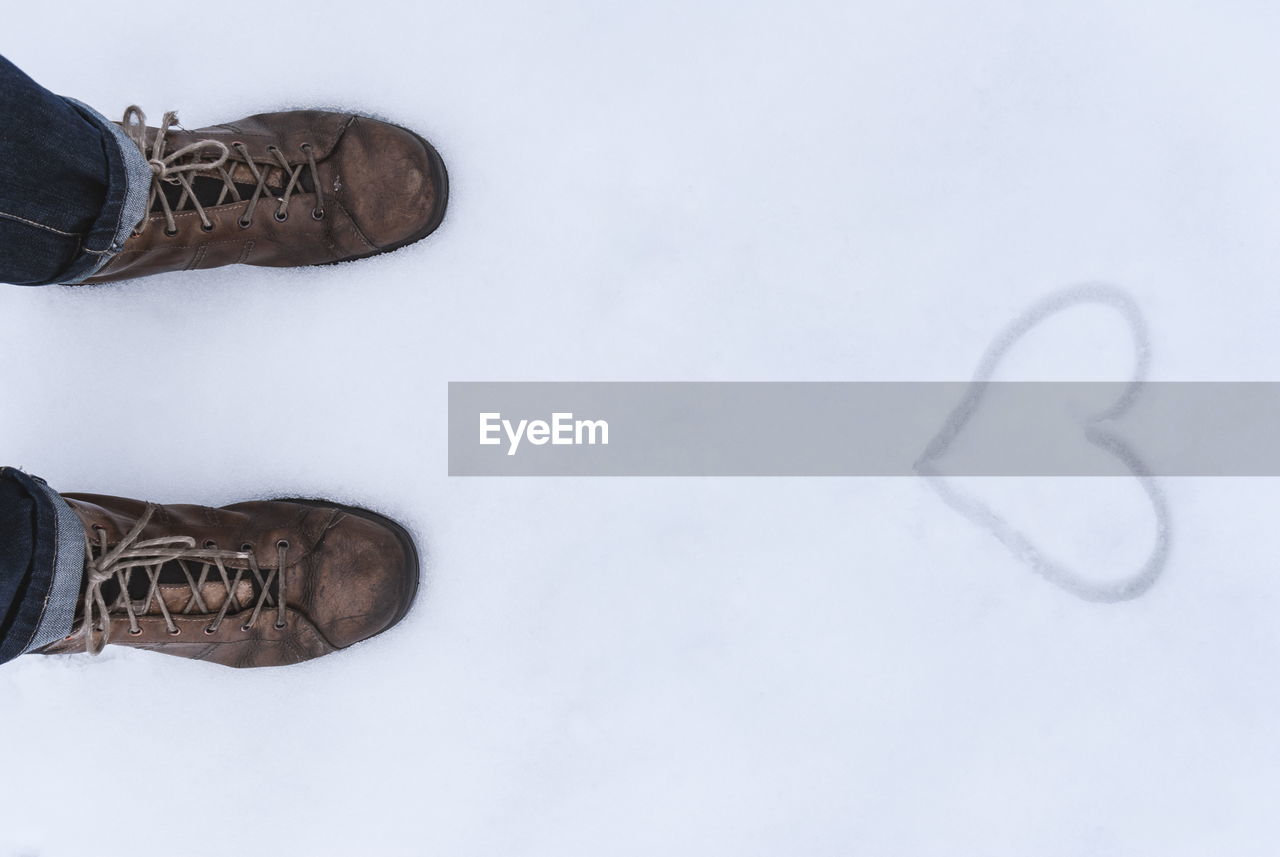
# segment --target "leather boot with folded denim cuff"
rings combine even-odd
[[[99,652],[107,645],[119,645],[236,667],[290,665],[332,653],[391,628],[408,612],[418,585],[419,564],[412,537],[394,521],[370,511],[317,500],[249,501],[216,508],[193,505],[161,505],[125,498],[84,494],[62,494],[84,527],[86,567],[74,629],[68,636],[36,651],[41,654]]]
[[[448,179],[442,159],[431,145],[409,129],[352,113],[306,110],[259,114],[224,124],[190,131],[175,127],[176,114],[168,113],[159,127],[146,127],[143,112],[130,106],[121,125],[152,174],[147,215],[125,242],[123,249],[83,282],[93,284],[171,271],[211,268],[234,264],[266,266],[304,266],[354,260],[394,250],[424,238],[440,225],[447,205]]]

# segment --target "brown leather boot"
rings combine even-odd
[[[368,510],[309,500],[248,501],[218,508],[189,505],[158,505],[125,498],[84,494],[64,494],[86,529],[88,559],[75,631],[67,637],[38,651],[42,654],[88,651],[96,654],[108,643],[239,667],[277,666],[296,663],[337,651],[386,630],[404,617],[416,592],[419,570],[414,543],[403,527]]]
[[[190,131],[175,129],[176,114],[167,113],[160,128],[146,127],[144,114],[135,106],[125,111],[122,127],[148,160],[153,174],[148,214],[121,251],[85,282],[99,283],[171,271],[219,267],[224,265],[301,266],[352,260],[394,250],[427,237],[442,221],[448,201],[447,175],[441,158],[427,141],[403,127],[353,114],[311,110],[259,114],[229,123]]]

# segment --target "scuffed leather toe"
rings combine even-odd
[[[317,550],[309,558],[312,566],[302,578],[310,589],[305,598],[309,617],[328,641],[338,648],[343,648],[383,632],[395,624],[407,613],[417,588],[419,564],[412,542],[395,523],[366,510],[344,507],[342,516],[330,526]]]
[[[424,238],[438,227],[444,216],[448,198],[447,177],[442,159],[426,141],[404,128],[369,118],[356,117],[343,135],[334,152],[332,163],[334,196],[369,242],[381,251],[395,249]]]

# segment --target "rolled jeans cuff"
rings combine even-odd
[[[75,99],[63,97],[65,101],[77,110],[88,120],[98,125],[103,133],[103,143],[109,166],[107,199],[102,211],[87,235],[80,255],[59,278],[59,282],[69,285],[81,283],[103,268],[122,248],[132,232],[146,216],[151,187],[151,170],[143,154],[118,125],[87,105]]]
[[[0,549],[5,564],[0,569],[5,598],[0,637],[0,663],[4,663],[24,653],[36,650],[71,633],[84,579],[87,556],[85,529],[76,513],[66,500],[39,478],[12,467],[1,467],[0,482],[6,487],[0,507],[4,516],[0,528],[7,541]]]
[[[37,478],[36,487],[53,508],[55,521],[53,537],[54,549],[52,575],[38,624],[31,641],[23,651],[30,652],[69,635],[72,631],[86,562],[85,531],[77,515],[66,501],[45,483]]]

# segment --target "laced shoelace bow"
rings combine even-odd
[[[146,116],[138,106],[132,105],[125,110],[121,128],[147,159],[152,173],[152,185],[147,210],[152,211],[158,201],[166,222],[165,235],[174,235],[178,231],[173,212],[183,210],[188,203],[198,216],[205,231],[212,230],[213,224],[192,185],[193,179],[201,173],[224,182],[214,206],[242,202],[244,198],[227,168],[230,150],[226,144],[214,139],[198,140],[170,153],[166,152],[168,131],[177,123],[176,111],[166,112],[152,144],[148,146],[146,140]],[[287,221],[289,204],[295,192],[299,191],[304,169],[310,169],[316,201],[311,216],[319,221],[325,214],[323,194],[312,145],[304,142],[300,147],[306,158],[305,163],[291,165],[279,147],[272,145],[266,149],[274,160],[261,165],[253,159],[243,143],[233,141],[232,146],[256,182],[248,207],[237,223],[244,228],[249,227],[260,200],[266,197],[276,200],[275,220]],[[279,167],[286,179],[281,197],[274,197],[268,187],[269,167]],[[182,190],[175,205],[170,204],[159,182],[180,186]],[[144,218],[134,234],[141,234],[146,228],[148,219]],[[203,159],[210,152],[217,153],[214,160]]]
[[[204,587],[211,582],[225,587],[226,597],[213,619],[204,629],[207,634],[215,634],[233,606],[238,613],[245,608],[236,596],[240,583],[252,575],[259,591],[252,612],[240,629],[247,632],[252,628],[266,607],[276,606],[276,628],[285,627],[285,584],[287,541],[277,541],[277,566],[264,577],[252,549],[236,551],[205,547],[197,548],[193,537],[169,536],[140,540],[139,535],[156,512],[155,504],[148,504],[137,522],[119,543],[110,548],[104,528],[94,527],[98,543],[86,538],[86,586],[82,624],[72,636],[83,635],[87,652],[98,655],[109,641],[112,616],[128,616],[130,635],[143,633],[137,616],[151,614],[152,603],[158,607],[168,633],[174,636],[181,633],[161,590],[160,571],[166,563],[177,562],[182,571],[189,594],[187,602],[177,615],[212,614],[203,594]],[[139,571],[147,576],[148,588],[142,600],[136,603],[130,595],[129,584],[134,573]],[[109,606],[103,594],[103,586],[113,579],[119,586],[119,593]],[[278,581],[276,598],[271,597],[271,584]],[[193,574],[190,563],[200,563],[200,572]],[[235,563],[231,574],[227,562]],[[210,579],[215,570],[218,578]]]

